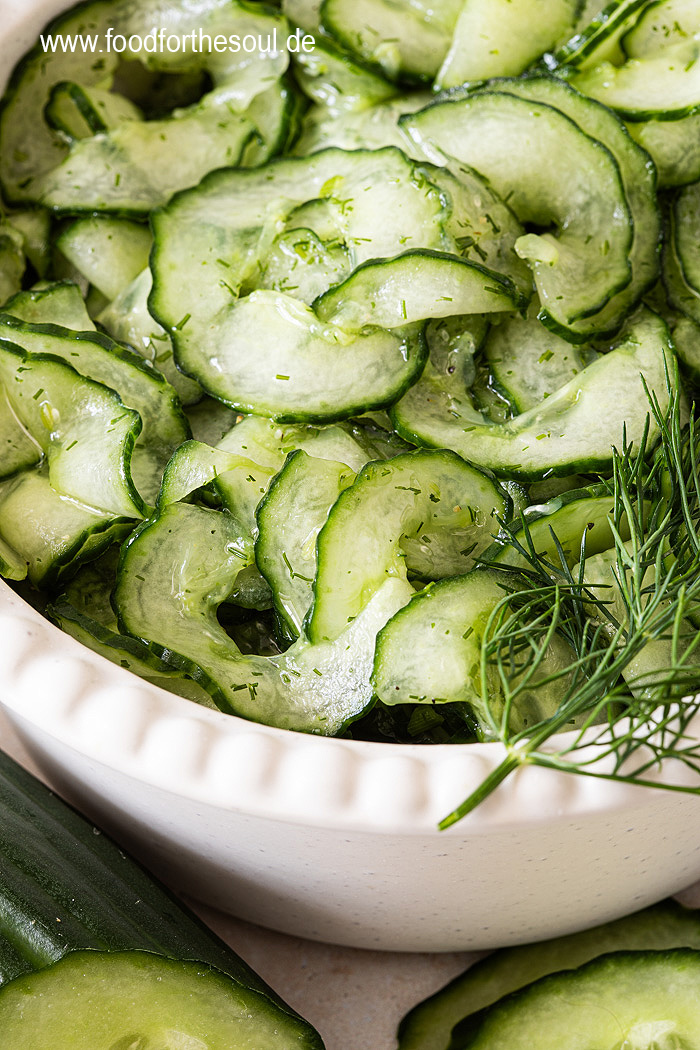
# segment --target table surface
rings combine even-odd
[[[396,1028],[402,1016],[419,1001],[437,990],[479,956],[475,953],[417,954],[397,954],[351,949],[295,938],[248,924],[194,902],[187,902],[291,1005],[318,1029],[328,1050],[396,1050]],[[0,710],[0,747],[33,772],[39,772]],[[680,896],[688,905],[700,906],[700,887],[700,882]]]

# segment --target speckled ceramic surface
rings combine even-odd
[[[217,907],[289,933],[361,947],[421,951],[482,948],[555,935],[622,914],[684,887],[700,876],[700,798],[629,787],[531,768],[521,770],[469,818],[442,834],[435,826],[497,763],[502,753],[496,745],[414,747],[322,739],[270,729],[199,707],[142,682],[78,645],[32,611],[4,585],[0,585],[0,697],[12,722],[41,765],[66,794],[123,837],[173,883]],[[21,4],[0,0],[1,55],[5,74],[46,20],[66,5],[52,0]]]

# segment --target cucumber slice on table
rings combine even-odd
[[[123,850],[0,751],[0,912],[4,915],[0,932],[0,1040],[4,1046],[25,1050],[62,1047],[110,1050],[117,1046],[157,1046],[175,1050],[207,1044],[227,1050],[258,1050],[264,1047],[286,1050],[322,1050],[321,1038],[230,949]]]
[[[700,952],[682,948],[659,952],[615,952],[593,960],[578,969],[553,974],[538,981],[473,1018],[461,1022],[453,1033],[448,1050],[530,1050],[534,1046],[546,1050],[586,1050],[592,1047],[681,1048],[700,1046],[700,1010],[697,999],[697,989],[700,978]]]
[[[296,1050],[309,1044],[305,1027],[298,1019],[284,1014],[258,992],[243,988],[224,975],[197,962],[178,962],[145,952],[91,952],[74,952],[44,970],[17,979],[0,990],[0,1028],[5,1045],[31,1050],[112,1050],[116,1047],[156,1047],[160,1050],[205,1047],[209,1050]]]
[[[678,947],[700,948],[700,918],[697,910],[687,909],[671,899],[631,915],[591,929],[535,944],[500,950],[480,960],[441,990],[412,1009],[402,1020],[399,1030],[399,1050],[449,1050],[452,1028],[460,1021],[546,975],[583,964],[603,953],[621,950],[660,950]],[[533,1045],[540,1045],[539,1038]]]

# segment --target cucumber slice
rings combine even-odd
[[[27,353],[17,346],[5,342],[0,347],[0,377],[17,418],[46,456],[51,486],[60,494],[74,499],[89,507],[118,516],[140,518],[145,507],[131,480],[129,467],[133,445],[142,425],[138,413],[126,407],[112,390],[81,375],[73,368],[58,359],[47,355]]]
[[[497,518],[505,516],[509,503],[504,491],[491,479],[447,451],[415,451],[387,460],[367,464],[335,503],[317,540],[318,569],[314,585],[314,603],[307,622],[308,638],[318,642],[337,638],[348,623],[352,622],[387,577],[405,578],[407,571],[426,579],[441,578],[469,570],[498,529]]]
[[[196,189],[179,195],[154,217],[155,246],[151,264],[155,281],[149,302],[152,313],[171,335],[178,365],[212,395],[239,410],[284,420],[332,421],[392,403],[417,377],[424,364],[425,348],[420,331],[410,326],[395,333],[376,329],[352,337],[335,326],[321,324],[312,309],[288,293],[263,288],[265,261],[282,220],[294,221],[293,214],[304,202],[325,198],[324,216],[334,224],[334,240],[345,244],[353,265],[398,253],[408,237],[429,248],[443,248],[444,201],[437,189],[396,149],[373,152],[328,150],[306,158],[273,162],[262,171],[214,173]],[[310,227],[308,214],[298,222]]]
[[[5,305],[5,312],[18,320],[31,324],[53,324],[78,332],[95,330],[95,326],[87,311],[85,302],[78,286],[71,282],[63,281],[49,284],[31,290],[18,293]]]
[[[169,1050],[207,1046],[208,1050],[293,1050],[317,1044],[308,1042],[308,1030],[302,1021],[278,1009],[263,995],[200,963],[176,961],[143,951],[112,952],[87,951],[71,953],[44,970],[17,978],[0,989],[0,1027],[9,1044],[29,1050],[57,1050],[63,1046],[72,1050],[112,1050],[116,1047],[156,1047]]]
[[[657,170],[659,186],[663,187],[687,185],[700,179],[700,114],[695,114],[676,120],[655,120],[636,122],[631,122],[627,125],[629,133],[634,139],[651,157]]]
[[[351,276],[320,296],[313,305],[321,320],[356,333],[368,324],[390,329],[400,328],[408,323],[437,317],[510,311],[525,304],[510,279],[483,266],[448,254],[415,249],[385,262],[368,262],[354,270]]]
[[[465,702],[473,708],[478,739],[498,739],[502,732],[501,723],[506,713],[495,669],[486,669],[487,682],[482,681],[482,643],[490,615],[507,595],[509,587],[508,574],[481,569],[432,584],[413,597],[387,624],[377,636],[373,680],[378,697],[386,704],[434,704]],[[547,678],[571,665],[573,653],[563,638],[554,636],[532,681],[533,689],[520,692],[507,713],[510,732],[520,732],[556,714],[565,691],[565,683],[559,678],[547,688]]]
[[[650,0],[612,0],[601,7],[601,0],[589,0],[573,36],[555,50],[553,54],[544,56],[547,66],[554,71],[563,66],[562,72],[566,73],[568,69],[577,69],[586,67],[608,57],[609,52],[614,52],[621,37],[629,26],[634,15],[648,4]]]
[[[375,635],[410,596],[413,588],[402,578],[387,579],[332,644],[311,644],[303,636],[282,655],[274,657],[244,655],[218,624],[215,610],[230,594],[248,559],[246,543],[231,515],[179,503],[172,504],[136,531],[124,548],[113,599],[125,631],[148,642],[155,653],[202,684],[222,710],[272,726],[334,736],[363,712],[373,698],[370,677]]]
[[[632,237],[630,215],[617,163],[605,146],[585,133],[563,113],[549,106],[496,91],[457,100],[437,103],[413,115],[401,117],[401,125],[432,162],[442,165],[450,156],[475,168],[511,206],[520,221],[558,229],[557,236],[530,234],[516,243],[516,250],[531,266],[541,303],[543,320],[574,341],[581,341],[598,327],[593,318],[617,292],[630,285],[631,270],[628,258]]]
[[[20,581],[26,578],[28,568],[27,564],[20,554],[16,551],[0,535],[0,577],[15,581]]]
[[[656,174],[645,153],[637,147],[618,120],[603,105],[583,96],[562,81],[543,77],[529,77],[498,82],[498,88],[521,97],[548,104],[558,109],[575,122],[584,132],[603,144],[611,153],[618,164],[625,196],[629,206],[633,231],[633,241],[630,249],[631,279],[627,287],[617,293],[595,317],[597,339],[617,330],[628,314],[658,277],[661,240],[661,219],[656,197]],[[592,318],[584,323],[584,331],[594,322]]]
[[[697,0],[655,0],[642,11],[632,28],[626,32],[621,41],[622,48],[628,58],[640,59],[656,54],[665,48],[684,43],[697,32],[700,25],[700,5]]]
[[[641,439],[649,414],[648,403],[641,379],[642,375],[649,390],[655,392],[661,405],[667,405],[669,396],[668,368],[671,386],[675,384],[673,354],[665,322],[644,307],[630,322],[619,343],[612,351],[590,364],[572,380],[539,405],[502,424],[484,424],[472,408],[451,419],[446,412],[422,411],[421,405],[409,399],[396,404],[391,413],[397,429],[405,438],[430,447],[452,448],[467,460],[500,476],[526,480],[604,469],[609,464],[613,446],[622,447],[624,420],[627,441],[634,444]]]
[[[577,967],[606,952],[626,950],[659,950],[686,946],[700,949],[700,924],[697,911],[687,909],[671,899],[636,913],[591,929],[538,943],[500,950],[482,959],[436,994],[418,1005],[403,1018],[399,1030],[399,1050],[448,1050],[451,1030],[457,1022],[538,979],[559,970]]]
[[[148,299],[152,286],[151,271],[147,268],[120,292],[113,301],[98,314],[97,319],[99,323],[116,342],[125,343],[133,349],[156,370],[162,374],[175,391],[184,406],[196,404],[203,396],[202,388],[193,380],[181,373],[175,364],[171,340],[165,331],[150,314],[148,308]]]
[[[618,67],[605,63],[575,75],[572,80],[575,87],[603,103],[629,121],[647,120],[651,118],[676,119],[692,114],[700,107],[700,40],[694,40],[689,43],[666,49],[662,53],[639,60],[633,59]]]
[[[20,234],[7,222],[1,221],[0,226],[0,305],[20,291],[26,266],[26,261],[23,249],[23,240]]]
[[[345,464],[311,456],[300,449],[291,453],[279,474],[275,477],[257,511],[258,537],[255,547],[256,564],[272,590],[276,610],[293,637],[300,636],[304,618],[313,601],[313,583],[317,569],[316,539],[338,497],[354,481],[354,474]]]
[[[68,261],[109,300],[113,299],[147,267],[152,241],[148,227],[126,220],[100,216],[92,216],[76,220],[64,229],[56,240],[57,247]]]
[[[323,0],[321,7],[321,26],[345,47],[367,61],[377,64],[387,76],[394,78],[401,74],[420,79],[432,80],[445,57],[463,0],[417,0],[409,5],[399,4],[390,0]]]
[[[170,668],[138,640],[119,633],[116,617],[111,605],[110,597],[114,586],[116,571],[116,547],[112,547],[99,559],[81,567],[67,584],[65,590],[45,608],[47,617],[68,634],[95,652],[144,679],[183,697],[209,707],[215,706],[208,694],[195,682]]]
[[[615,529],[623,540],[629,538],[629,527],[625,516],[615,523],[615,498],[607,486],[602,484],[573,489],[555,496],[541,504],[531,506],[522,513],[522,528],[515,533],[515,540],[526,551],[534,551],[545,558],[559,570],[562,554],[569,568],[573,568],[581,559],[584,536],[586,557],[592,557],[613,547],[615,543]],[[483,557],[489,563],[527,568],[530,563],[514,545],[497,543]]]
[[[177,191],[198,183],[205,174],[217,168],[236,165],[255,132],[254,124],[244,117],[221,106],[202,105],[161,121],[127,121],[111,131],[78,141],[64,162],[38,180],[38,199],[44,206],[61,213],[74,213],[102,211],[139,216],[164,203]]]
[[[254,125],[240,115],[256,95],[266,90],[288,67],[286,48],[274,46],[274,35],[284,40],[286,24],[278,14],[244,3],[203,0],[192,9],[151,0],[135,5],[129,0],[100,0],[82,5],[53,22],[45,32],[54,36],[92,36],[100,61],[87,64],[83,52],[46,52],[38,43],[14,72],[0,119],[0,178],[9,201],[35,200],[44,195],[53,207],[65,210],[121,209],[126,213],[142,213],[154,199],[163,199],[174,187],[195,183],[207,169],[232,161],[241,151]],[[42,117],[53,87],[68,80],[87,90],[112,88],[120,57],[107,41],[107,32],[140,42],[153,34],[172,33],[175,25],[181,37],[202,32],[210,37],[251,34],[271,43],[252,52],[200,51],[194,61],[189,47],[174,52],[159,48],[147,55],[127,47],[120,60],[145,61],[154,72],[191,75],[193,71],[208,73],[215,86],[197,103],[174,112],[172,116],[148,121],[128,120],[113,129],[76,142],[68,152],[64,136],[53,130]],[[27,142],[26,127],[32,127],[31,142]]]
[[[0,346],[9,340],[32,353],[48,354],[66,361],[84,376],[116,391],[124,405],[138,413],[143,425],[139,432],[133,466],[135,483],[145,499],[151,503],[157,494],[163,469],[174,448],[189,436],[188,426],[175,392],[158,373],[147,367],[139,356],[100,333],[83,332],[78,333],[49,324],[29,324],[0,313]]]
[[[587,363],[582,350],[550,331],[535,318],[512,315],[492,326],[484,348],[484,359],[499,390],[503,392],[518,414],[537,406],[581,372]]]
[[[700,182],[681,189],[673,203],[673,215],[672,230],[675,252],[683,279],[693,293],[700,298]]]
[[[50,590],[62,580],[73,575],[83,563],[95,557],[112,544],[122,540],[134,529],[133,513],[128,519],[81,504],[75,498],[58,493],[51,484],[47,467],[36,470],[26,470],[0,485],[0,536],[17,554],[24,566],[24,574],[34,586]]]
[[[503,76],[515,76],[525,71],[542,53],[551,49],[573,29],[581,0],[530,0],[516,5],[509,0],[466,0],[458,17],[449,50],[435,80],[435,87],[441,90],[458,87],[465,83]]]
[[[116,127],[125,120],[142,120],[142,115],[136,106],[128,99],[115,93],[95,87],[85,88],[79,84],[64,81],[57,84],[52,88],[43,114],[49,127],[62,134],[70,142],[89,137]]]
[[[296,80],[307,97],[318,106],[324,108],[326,117],[336,117],[348,111],[363,110],[390,99],[396,94],[396,86],[384,78],[369,66],[356,60],[346,53],[334,47],[331,41],[316,34],[313,49],[309,52],[302,51],[292,56]],[[290,12],[289,17],[296,21]]]
[[[530,1048],[534,1045],[559,1050],[587,1050],[591,1047],[636,1046],[696,1046],[700,1040],[700,1019],[695,992],[700,975],[700,953],[687,948],[657,952],[613,952],[577,969],[547,976],[491,1008],[480,1017],[467,1020],[454,1031],[450,1050],[485,1050]]]

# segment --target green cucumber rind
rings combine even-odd
[[[106,835],[6,755],[0,751],[0,800],[4,816],[0,826],[0,894],[2,921],[0,925],[0,984],[62,958],[69,951],[88,948],[111,950],[144,949],[175,959],[192,959],[213,966],[245,987],[262,993],[288,1014],[296,1015],[250,967],[156,879]],[[322,1050],[322,1042],[309,1026],[309,1050]]]
[[[620,948],[657,948],[680,946],[700,948],[700,911],[686,908],[673,900],[667,900],[641,911],[593,928],[535,944],[502,949],[479,961],[432,996],[420,1003],[405,1015],[398,1028],[398,1050],[448,1050],[451,1030],[457,1022],[538,978],[561,969],[581,964],[602,953]]]

